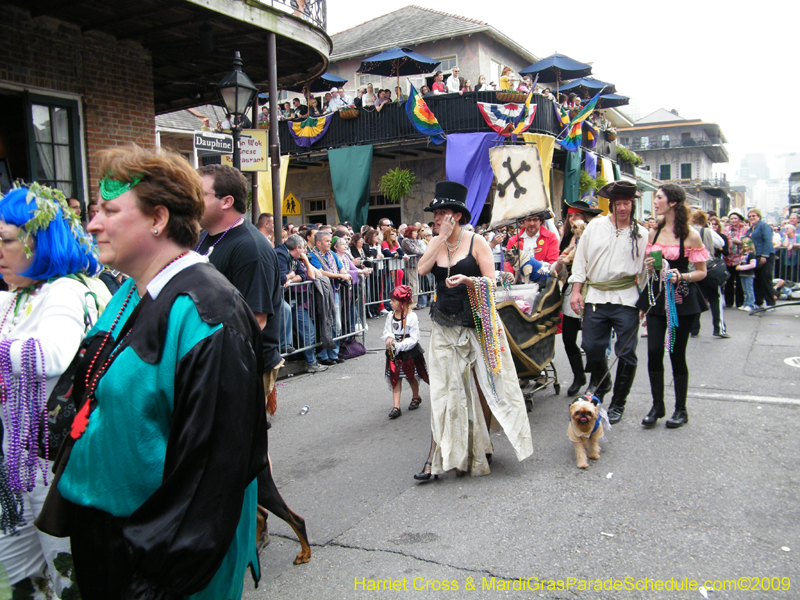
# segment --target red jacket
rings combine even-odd
[[[543,225],[540,230],[536,248],[533,258],[543,262],[553,264],[558,260],[559,254],[559,242],[557,236]],[[519,236],[517,235],[511,237],[507,245],[507,250],[516,246]],[[513,273],[513,268],[506,262],[506,270]],[[524,246],[524,240],[520,240],[520,247]]]

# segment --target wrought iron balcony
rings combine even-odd
[[[670,149],[690,147],[702,147],[722,145],[724,142],[718,137],[702,136],[670,140],[660,140],[644,142],[640,139],[635,139],[625,146],[634,151],[639,152],[651,150]]]
[[[339,114],[334,114],[326,134],[309,148],[298,146],[289,131],[292,121],[280,121],[279,128],[281,153],[299,157],[316,154],[329,149],[353,145],[424,141],[427,137],[417,131],[407,116],[404,103],[391,102],[378,112],[373,108],[358,109],[358,117],[344,120]],[[493,131],[486,123],[477,106],[477,102],[497,103],[496,91],[467,92],[462,95],[451,94],[426,98],[426,102],[446,134]],[[536,94],[531,103],[536,105],[536,112],[528,132],[548,134],[557,137],[560,130],[551,101]],[[593,152],[616,159],[616,144],[607,138],[605,132],[601,131]],[[583,145],[588,148],[585,135]]]
[[[326,0],[257,0],[262,4],[267,5],[277,10],[291,14],[316,25],[326,31],[327,23],[327,13]]]

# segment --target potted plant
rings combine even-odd
[[[617,158],[618,162],[626,163],[632,166],[638,166],[642,165],[644,161],[642,157],[621,145],[617,145]]]
[[[416,176],[408,169],[398,167],[390,170],[382,176],[379,184],[379,188],[390,202],[394,203],[398,203],[412,191],[416,181]]]

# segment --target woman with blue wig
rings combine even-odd
[[[0,568],[11,584],[14,597],[41,597],[51,597],[53,590],[58,598],[71,584],[67,565],[71,564],[69,541],[49,536],[37,530],[33,522],[40,512],[49,487],[52,455],[48,424],[55,416],[47,414],[47,401],[59,378],[70,364],[88,329],[98,316],[98,301],[86,284],[99,267],[92,244],[61,192],[34,183],[11,191],[0,200],[0,275],[10,289],[0,293],[0,397],[3,407],[0,423],[2,431],[2,456],[0,462]]]

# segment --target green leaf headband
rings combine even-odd
[[[25,197],[28,205],[35,201],[35,207],[32,217],[19,229],[19,237],[25,248],[25,253],[28,258],[32,257],[32,252],[27,241],[29,237],[48,228],[57,215],[59,207],[62,212],[62,218],[67,222],[72,234],[82,247],[86,250],[87,254],[94,253],[94,245],[92,240],[84,230],[79,218],[69,205],[65,195],[60,190],[42,185],[37,182],[27,183],[16,181],[13,188],[25,187],[29,189]]]
[[[125,182],[114,179],[111,173],[110,173],[100,181],[100,193],[103,200],[108,201],[115,199],[128,191],[138,184],[143,179],[139,176],[134,177],[131,182]]]

